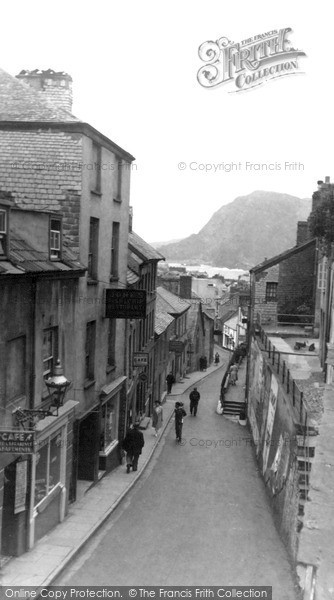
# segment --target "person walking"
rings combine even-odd
[[[175,419],[175,425],[176,441],[181,444],[182,438],[183,419],[187,414],[183,407],[184,406],[182,402],[176,402],[175,405],[174,415]]]
[[[238,368],[237,364],[233,364],[232,366],[231,364],[230,370],[229,372],[231,385],[236,385],[236,381],[238,380]]]
[[[197,389],[196,387],[190,392],[189,396],[190,402],[190,413],[192,416],[193,412],[195,417],[197,415],[198,403],[200,399],[200,394]]]
[[[154,401],[154,406],[152,418],[152,425],[155,429],[155,437],[157,437],[162,426],[163,418],[163,410],[161,406],[161,402],[159,401]]]
[[[215,365],[218,365],[220,361],[220,357],[218,352],[216,352],[215,355],[215,360],[214,358]]]
[[[139,423],[136,422],[131,430],[129,429],[122,443],[122,447],[126,452],[126,461],[127,465],[126,472],[129,473],[132,466],[133,471],[137,471],[138,465],[138,460],[143,448],[145,443],[143,433],[139,429]]]
[[[167,387],[167,394],[170,394],[172,389],[172,387],[175,382],[175,378],[172,372],[172,371],[167,375],[166,379]]]

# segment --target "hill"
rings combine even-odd
[[[307,219],[311,209],[311,199],[301,199],[291,195],[274,192],[256,191],[248,195],[238,197],[232,202],[223,206],[213,214],[210,220],[197,234],[193,234],[181,241],[163,245],[163,253],[167,260],[181,262],[190,261],[199,263],[210,263],[218,267],[239,268],[248,269],[266,259],[274,256],[296,244],[296,230],[298,221]]]

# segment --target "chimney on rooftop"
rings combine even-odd
[[[50,69],[44,71],[37,69],[31,71],[23,70],[16,76],[19,80],[29,85],[36,90],[40,92],[45,99],[57,106],[71,112],[72,108],[72,80],[71,76],[64,72],[55,72],[54,70]]]
[[[296,244],[299,245],[305,243],[310,240],[310,234],[307,221],[298,221],[297,226],[297,237]]]
[[[179,296],[182,298],[187,299],[191,299],[192,295],[192,276],[190,275],[181,275],[180,277],[180,281]]]

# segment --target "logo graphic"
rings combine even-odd
[[[233,92],[245,91],[260,85],[269,80],[284,76],[300,73],[297,59],[301,56],[306,56],[304,52],[293,47],[287,35],[292,31],[289,27],[257,35],[237,43],[233,42],[226,37],[222,37],[216,41],[208,41],[201,44],[198,51],[200,59],[206,64],[199,69],[197,76],[198,81],[203,87],[210,88],[234,82],[237,89]]]

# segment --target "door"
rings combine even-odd
[[[92,481],[96,481],[98,477],[99,447],[99,413],[97,410],[90,413],[80,422],[79,429],[78,467],[78,479]]]

